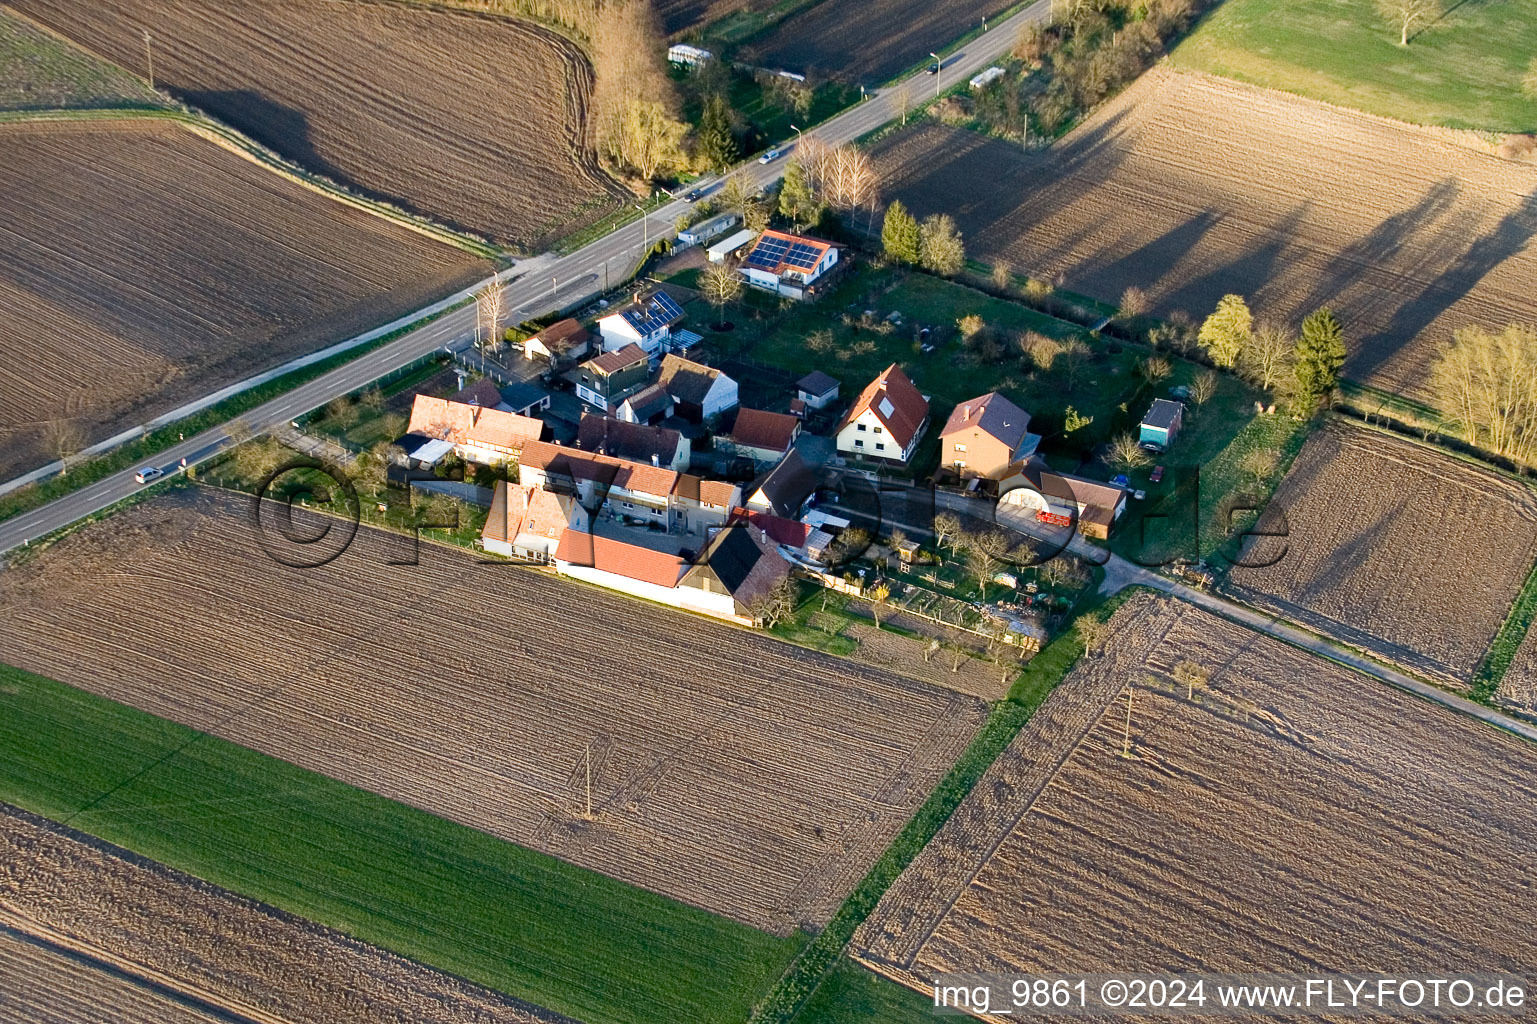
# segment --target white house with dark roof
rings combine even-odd
[[[835,402],[839,398],[840,386],[839,381],[823,371],[816,370],[801,379],[796,383],[797,398],[810,408],[822,409]]]
[[[700,422],[719,415],[737,406],[739,389],[736,381],[718,369],[695,362],[674,354],[668,354],[662,360],[657,382],[674,400],[676,414],[691,421]]]
[[[914,452],[928,419],[929,403],[894,362],[862,391],[839,424],[835,433],[836,450],[844,455],[906,463]]]

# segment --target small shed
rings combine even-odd
[[[724,235],[728,231],[742,222],[741,213],[733,212],[726,212],[696,224],[678,233],[677,239],[680,244],[686,246],[707,244]]]
[[[1139,443],[1155,446],[1160,450],[1165,449],[1172,445],[1182,425],[1183,406],[1177,402],[1166,399],[1156,399],[1141,422],[1139,428]]]
[[[995,65],[988,68],[969,79],[969,85],[972,90],[978,90],[1003,77],[1005,73],[1003,68]]]
[[[810,408],[821,409],[836,401],[839,395],[839,381],[823,371],[816,370],[796,382],[797,398]]]
[[[707,248],[707,257],[710,262],[719,263],[736,254],[756,237],[756,232],[744,229]]]

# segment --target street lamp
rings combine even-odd
[[[941,59],[937,53],[930,52],[930,56],[934,59],[935,63],[936,99],[940,98],[940,75],[942,68],[942,63]]]
[[[800,128],[792,123],[790,126],[797,134],[797,149],[801,141],[802,131]]]

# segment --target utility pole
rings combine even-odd
[[[1126,717],[1123,735],[1123,745],[1122,756],[1130,758],[1129,744],[1133,699],[1133,690],[1129,685],[1126,692],[1127,700],[1127,708]]]
[[[148,81],[150,89],[154,90],[154,79],[153,62],[151,46],[151,34],[148,29],[144,29],[143,34],[146,50],[146,54],[148,74]]]

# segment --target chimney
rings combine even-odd
[[[963,421],[969,421],[970,406],[969,403],[963,406]]]
[[[633,302],[638,306],[641,302],[641,291],[638,289],[636,289],[633,294]]]
[[[659,467],[659,455],[654,452],[651,456],[651,463],[653,467]]]

